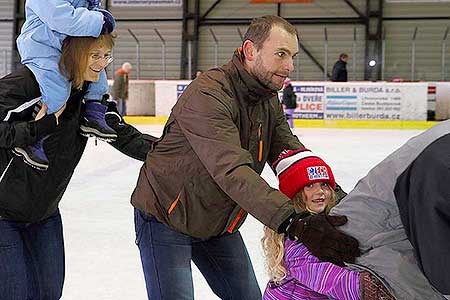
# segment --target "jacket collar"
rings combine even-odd
[[[232,58],[232,62],[236,69],[239,77],[239,86],[242,91],[247,92],[249,102],[256,102],[269,100],[278,94],[270,90],[265,87],[249,73],[245,69],[243,63],[243,57],[242,48],[238,48],[234,53]]]

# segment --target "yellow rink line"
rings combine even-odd
[[[421,130],[429,128],[439,122],[435,121],[390,121],[358,120],[304,120],[296,119],[294,122],[294,128],[340,128],[363,129],[417,129]],[[167,120],[167,117],[139,116],[126,116],[125,119],[127,123],[134,124],[141,124],[164,125]]]

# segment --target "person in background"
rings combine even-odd
[[[198,78],[203,72],[203,71],[199,69],[199,70],[196,71],[195,78]]]
[[[106,34],[111,33],[115,27],[115,20],[111,14],[100,7],[100,0],[86,0],[82,1],[62,0],[43,1],[39,0],[27,0],[25,4],[26,19],[22,27],[21,32],[17,40],[17,45],[21,58],[22,63],[31,70],[40,86],[41,94],[40,100],[41,108],[34,119],[39,120],[47,114],[51,114],[63,108],[71,92],[72,84],[60,71],[58,64],[61,54],[61,49],[64,39],[68,36],[81,36],[98,37],[101,33]],[[108,85],[105,70],[93,70],[100,73],[100,79],[91,85],[84,99],[86,103],[83,122],[80,126],[80,132],[87,136],[94,136],[104,140],[113,140],[118,136],[104,121],[106,107],[100,103],[103,96],[108,90]],[[43,147],[44,140],[49,135],[45,136],[34,144],[26,147],[16,147],[12,150],[16,155],[21,156],[28,165],[40,170],[46,170],[48,166],[48,158]],[[97,53],[91,52],[92,59],[103,60]],[[108,56],[108,63],[112,62],[112,57]],[[78,83],[79,79],[74,80]]]
[[[316,257],[300,242],[291,240],[283,233],[277,233],[265,225],[262,242],[266,260],[266,266],[271,279],[266,288],[263,300],[292,300],[296,299],[325,300],[329,299],[348,300],[395,300],[387,289],[377,277],[369,272],[352,270],[327,262],[322,262]],[[279,190],[290,198],[298,211],[306,210],[313,214],[328,214],[330,210],[336,203],[336,196],[334,190],[336,183],[332,170],[322,159],[307,149],[300,149],[294,151],[290,150],[282,154],[272,167],[276,173],[279,180]]]
[[[345,53],[341,53],[338,60],[333,67],[332,72],[332,78],[331,76],[332,81],[337,82],[347,82],[348,80],[347,73],[347,69],[346,67],[348,59],[348,55]]]
[[[294,128],[293,121],[293,117],[297,104],[297,97],[295,93],[294,92],[293,87],[289,78],[286,78],[285,83],[284,81],[283,97],[282,101],[284,112],[290,128]]]
[[[129,75],[132,69],[132,63],[126,62],[122,64],[122,67],[117,70],[114,75],[113,89],[113,98],[117,103],[117,108],[121,116],[126,116],[126,102],[128,101],[129,81]]]

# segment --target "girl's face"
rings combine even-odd
[[[98,81],[100,76],[101,71],[105,69],[108,64],[112,62],[113,59],[111,53],[112,49],[104,45],[99,45],[94,47],[89,51],[88,55],[88,59],[87,68],[84,74],[84,80],[94,82]]]
[[[304,196],[303,198],[307,209],[312,212],[319,213],[323,212],[331,200],[332,194],[332,190],[328,183],[324,182],[318,182],[307,185],[303,188]]]

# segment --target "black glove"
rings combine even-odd
[[[109,34],[114,31],[116,24],[115,20],[113,16],[109,11],[100,8],[96,10],[100,12],[103,14],[103,18],[104,20],[102,29],[101,34]]]
[[[334,226],[339,226],[345,224],[348,219],[344,216],[329,216],[324,213],[312,215],[303,214],[295,214],[291,219],[286,229],[286,232],[290,240],[297,240],[303,243],[311,253],[322,261],[327,261],[343,267],[345,262],[353,263],[360,254],[357,240],[337,230]]]
[[[106,105],[107,109],[105,115],[105,120],[108,125],[113,129],[116,130],[120,125],[124,124],[123,118],[122,117],[119,113],[117,109],[116,102],[112,100],[109,100],[109,95],[105,93],[102,100],[102,104]]]

